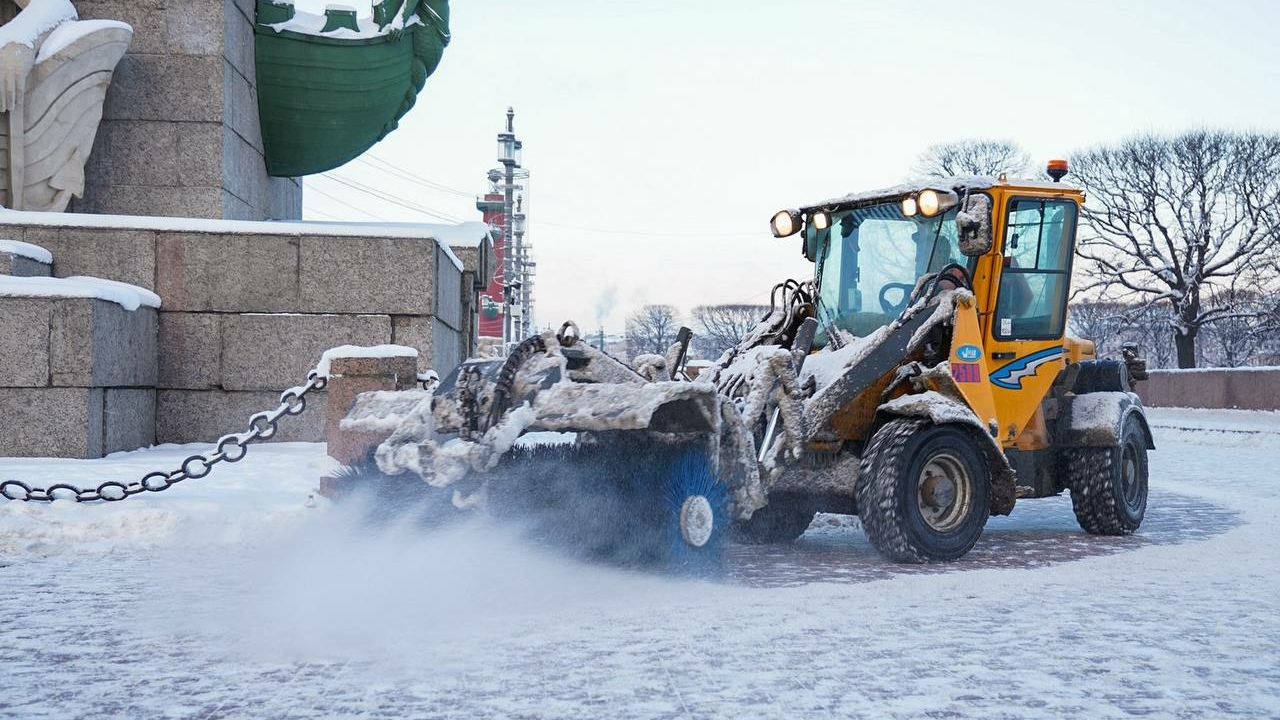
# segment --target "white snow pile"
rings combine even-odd
[[[379,28],[371,13],[363,13],[363,9],[343,4],[327,4],[325,10],[355,11],[358,30],[354,31],[348,28],[340,28],[327,32],[322,31],[328,22],[328,17],[322,13],[315,13],[296,8],[293,18],[284,22],[267,26],[278,32],[287,31],[327,38],[346,39],[367,39],[386,36],[412,26],[423,24],[415,12],[406,23],[402,12],[396,12],[386,27]],[[277,0],[276,4],[287,4]]]
[[[849,368],[858,364],[890,335],[900,327],[901,323],[896,320],[863,337],[855,338],[842,348],[835,349],[830,345],[807,357],[801,372],[801,380],[812,376],[819,391],[836,380]],[[961,289],[952,289],[938,294],[934,299],[922,298],[905,314],[904,321],[922,312],[931,313],[921,326],[915,330],[907,345],[908,352],[915,351],[938,325],[953,323],[957,304],[973,300],[972,292]],[[926,281],[922,278],[916,290]]]
[[[1071,402],[1071,429],[1081,429],[1107,427],[1117,427],[1123,414],[1134,401],[1140,404],[1139,396],[1133,393],[1115,392],[1092,392],[1074,396]]]
[[[326,350],[322,355],[317,369],[320,375],[326,377],[330,374],[331,360],[338,358],[382,358],[405,357],[417,358],[419,354],[417,350],[406,346],[390,344],[384,344],[375,346],[367,346],[345,345]]]
[[[338,423],[341,430],[364,432],[391,433],[414,412],[430,412],[431,393],[424,390],[409,390],[405,391],[373,391],[361,393],[357,396],[348,414]]]
[[[70,0],[33,0],[26,8],[22,10],[12,20],[0,27],[0,46],[14,43],[33,48],[40,36],[63,23],[77,19],[78,15]]]
[[[86,21],[69,22],[61,25],[55,29],[41,46],[35,62],[40,62],[64,49],[80,39],[98,31],[109,29],[120,29],[132,32],[132,27],[125,23],[113,20],[84,20]]]
[[[884,403],[881,407],[885,412],[911,417],[928,417],[935,423],[961,423],[971,425],[985,432],[981,422],[970,407],[961,402],[935,391],[907,394]]]
[[[338,464],[326,456],[324,443],[280,443],[252,446],[243,462],[219,465],[204,479],[188,480],[162,493],[144,493],[121,502],[80,504],[68,499],[45,503],[0,500],[0,567],[13,557],[58,555],[84,549],[112,552],[123,548],[165,546],[198,547],[241,542],[258,531],[278,531],[306,512],[305,505],[320,476],[337,470]],[[96,461],[49,458],[0,458],[0,481],[18,480],[37,487],[63,481],[77,487],[92,487],[109,479],[126,483],[140,480],[147,472],[177,469],[186,457],[210,450],[211,444],[160,445],[147,449],[114,453]]]
[[[1280,366],[1250,366],[1226,367],[1169,368],[1151,369],[1150,374],[1223,374],[1227,373],[1234,374],[1242,372],[1250,372],[1267,373],[1280,371]]]
[[[983,190],[993,188],[999,181],[994,176],[957,176],[957,177],[928,181],[918,181],[874,190],[858,192],[814,204],[814,207],[821,207],[869,202],[894,199],[925,189],[952,190],[960,192],[966,190]]]
[[[515,446],[525,448],[540,446],[573,445],[577,440],[577,433],[569,432],[536,431],[527,432],[516,441]]]
[[[855,338],[843,347],[836,349],[829,345],[821,350],[806,357],[800,375],[802,384],[809,377],[813,378],[817,388],[821,389],[829,385],[841,376],[846,370],[862,361],[872,350],[880,345],[896,327],[892,325],[885,325],[865,337]]]
[[[469,247],[477,247],[486,240],[493,241],[501,231],[483,222],[477,221],[467,221],[455,225],[423,223],[418,226],[430,233],[432,237],[450,246]]]
[[[654,413],[663,406],[681,400],[689,401],[690,406],[704,410],[705,422],[714,428],[717,424],[716,412],[717,404],[715,389],[704,383],[666,381],[643,384],[618,384],[561,382],[539,393],[534,400],[538,428],[551,431],[606,430],[641,430],[649,427]]]
[[[0,297],[90,298],[113,302],[132,312],[143,306],[157,309],[161,307],[161,300],[157,294],[143,288],[125,283],[92,277],[76,276],[65,278],[0,276]]]
[[[7,254],[27,258],[50,266],[53,260],[52,255],[47,249],[30,243],[5,239],[0,239],[0,254]]]

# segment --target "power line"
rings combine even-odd
[[[761,235],[760,231],[742,232],[679,232],[635,231],[592,227],[538,220],[540,224],[555,227],[607,234],[654,237],[688,238],[693,237],[757,237]],[[373,168],[388,172],[401,178],[412,181],[433,189],[465,197],[474,197],[475,193],[470,193],[435,182],[404,169],[387,160],[369,154],[356,159]],[[524,193],[526,201],[531,200],[531,182],[526,180]],[[374,162],[366,162],[366,158]]]
[[[349,209],[370,217],[378,221],[383,221],[382,217],[363,209],[357,207],[336,196],[329,193],[313,185],[308,185],[307,189],[315,192]]]
[[[413,180],[426,186],[464,197],[474,197],[475,193],[439,183],[400,167],[391,162],[371,154],[357,159],[364,161],[368,164],[372,162],[386,167],[402,176]]]
[[[329,219],[335,221],[343,222],[343,219],[323,211],[314,208],[310,208],[309,212]]]
[[[411,201],[392,195],[383,192],[359,182],[325,173],[321,176],[347,187],[366,194],[379,200],[390,203],[427,216],[453,223],[460,222],[458,218],[420,206],[412,204]]]
[[[428,179],[397,166],[387,161],[372,155],[355,158],[358,162],[383,172],[388,172],[402,179],[417,183],[428,188],[468,198],[474,197],[475,193],[460,190]]]
[[[758,300],[763,301],[765,296],[772,294],[772,289],[759,292],[740,300],[728,303],[720,303],[726,305],[737,305],[758,304],[762,304],[764,303],[751,302]]]

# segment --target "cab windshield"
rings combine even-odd
[[[905,307],[918,278],[955,262],[971,269],[971,262],[959,250],[955,217],[957,208],[932,218],[903,216],[898,202],[894,201],[836,214],[829,229],[818,233],[817,273],[819,330],[814,345],[825,345],[831,327],[841,328],[861,338],[894,321]]]

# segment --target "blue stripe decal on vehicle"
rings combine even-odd
[[[1015,360],[997,369],[989,374],[990,381],[996,386],[1007,389],[1022,389],[1022,379],[1036,375],[1040,366],[1058,359],[1063,355],[1063,346],[1058,346],[1039,351]]]

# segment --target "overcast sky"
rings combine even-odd
[[[976,136],[1016,139],[1039,164],[1078,148],[1147,132],[1171,132],[1201,126],[1280,130],[1280,2],[1090,1],[1068,3],[797,0],[752,3],[739,0],[461,0],[453,3],[453,39],[441,65],[398,130],[361,159],[330,173],[450,219],[479,220],[473,196],[486,191],[485,172],[496,165],[496,137],[512,104],[529,172],[529,240],[537,260],[536,315],[540,327],[573,318],[586,329],[620,332],[625,315],[644,303],[670,303],[686,314],[696,304],[765,301],[774,282],[812,273],[794,238],[777,241],[768,232],[768,218],[778,209],[900,182],[925,147],[934,142]],[[308,179],[303,212],[308,219],[440,221],[322,177]],[[460,193],[425,186],[379,169],[382,161]]]

